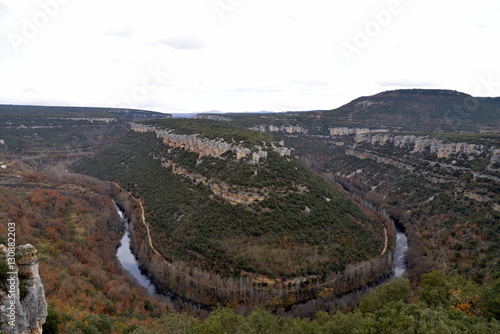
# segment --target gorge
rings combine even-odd
[[[406,270],[406,251],[408,248],[408,242],[407,237],[402,226],[396,227],[395,250],[394,248],[392,274],[367,285],[362,286],[351,292],[347,292],[340,295],[333,294],[327,298],[316,298],[303,303],[288,306],[287,312],[291,314],[293,312],[301,314],[303,316],[309,316],[313,313],[323,308],[328,307],[336,311],[346,307],[352,307],[356,306],[362,296],[370,292],[376,287],[389,282],[392,277],[404,277]],[[209,311],[214,309],[194,302],[184,299],[166,288],[163,284],[155,280],[153,275],[144,268],[149,267],[140,263],[132,246],[135,242],[131,241],[132,236],[129,229],[133,228],[131,221],[120,207],[116,206],[116,212],[124,223],[125,228],[121,243],[117,251],[117,257],[123,268],[127,271],[136,279],[138,284],[147,290],[150,295],[161,296],[171,303],[176,310],[181,311],[188,308],[203,309]],[[305,311],[308,307],[303,305],[314,305],[314,309],[309,306],[309,311]]]
[[[221,313],[196,309],[202,305],[225,305],[239,316],[251,313],[250,307],[263,307],[277,319],[289,319],[283,325],[314,323],[324,327],[324,320],[316,320],[315,310],[327,311],[338,326],[347,318],[361,325],[360,312],[342,314],[334,310],[353,311],[354,300],[374,299],[367,292],[393,277],[408,277],[379,286],[384,290],[399,284],[411,284],[411,295],[404,307],[415,317],[415,308],[424,308],[425,293],[435,288],[426,284],[426,278],[438,276],[447,289],[441,295],[440,312],[430,304],[424,314],[448,314],[456,320],[456,295],[446,295],[451,291],[474,291],[484,302],[498,295],[498,223],[500,219],[500,136],[465,127],[452,133],[427,131],[446,118],[438,112],[449,108],[445,102],[430,109],[433,123],[415,127],[410,117],[426,110],[419,101],[391,108],[395,116],[409,118],[399,126],[376,105],[360,104],[349,110],[278,114],[232,115],[194,120],[141,123],[148,131],[130,131],[130,122],[143,120],[105,114],[60,114],[27,110],[24,119],[0,112],[0,204],[0,220],[19,222],[21,244],[33,244],[38,250],[41,277],[47,294],[48,313],[64,319],[63,329],[95,327],[104,322],[122,329],[137,323],[145,329],[162,316],[158,323],[184,318],[183,312],[199,318],[189,320],[200,325],[208,315],[207,328]],[[495,310],[492,304],[473,305],[475,314],[489,320]],[[482,123],[480,115],[473,119],[483,131],[497,127]],[[112,199],[122,208],[130,222],[120,218]],[[376,317],[393,305],[386,301],[377,308]],[[85,160],[76,171],[70,164],[78,158]],[[373,313],[367,313],[364,320],[372,325]],[[181,307],[171,299],[182,294]],[[147,281],[154,274],[156,287]],[[100,117],[116,121],[90,121]],[[371,211],[386,219],[379,219],[366,212]],[[139,277],[142,268],[148,271],[145,277]],[[454,281],[458,274],[468,281]],[[464,313],[464,323],[473,319]],[[410,105],[416,112],[401,109]],[[397,231],[399,221],[406,229]],[[168,295],[157,298],[150,293]],[[142,279],[145,289],[136,284]]]

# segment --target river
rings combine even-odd
[[[115,204],[115,209],[124,225],[124,233],[121,240],[121,243],[117,250],[117,257],[123,268],[130,273],[140,286],[146,289],[149,295],[155,296],[159,296],[171,305],[178,312],[194,311],[199,313],[212,311],[212,308],[197,304],[172,293],[163,286],[154,282],[141,267],[138,262],[136,256],[132,253],[129,226],[130,221],[125,215],[124,211]]]
[[[125,226],[125,230],[122,238],[121,243],[117,250],[117,256],[123,268],[129,272],[137,281],[139,285],[143,287],[147,290],[150,295],[157,295],[156,290],[150,279],[142,273],[136,258],[133,254],[131,250],[130,243],[129,222],[124,213],[115,203],[116,210],[121,219]]]
[[[123,222],[125,227],[125,231],[121,240],[121,244],[117,251],[117,256],[124,269],[128,271],[137,281],[139,285],[143,287],[152,295],[160,295],[173,305],[175,309],[182,311],[186,309],[186,305],[197,310],[209,310],[211,309],[191,302],[173,294],[169,291],[159,286],[155,287],[151,279],[141,270],[136,258],[130,247],[129,221],[125,216],[124,212],[115,204],[116,210]],[[396,247],[394,256],[392,277],[402,277],[407,270],[405,254],[408,247],[407,237],[403,228],[397,226],[396,243]],[[349,299],[355,295],[358,301],[360,297],[370,291],[377,286],[388,282],[388,279],[383,279],[369,286],[361,288],[351,293],[346,294],[335,302],[343,308],[342,299]],[[314,304],[314,300],[309,302]],[[295,306],[300,308],[300,305]]]
[[[393,271],[394,277],[402,277],[407,270],[406,259],[406,252],[408,248],[408,242],[406,234],[402,231],[398,229],[396,235],[396,247],[393,260],[393,266],[394,264]]]

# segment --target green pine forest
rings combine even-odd
[[[155,245],[167,259],[186,261],[197,267],[228,276],[237,276],[242,270],[274,277],[288,278],[307,275],[325,276],[329,272],[343,270],[347,264],[366,260],[379,255],[384,247],[384,226],[382,222],[368,216],[354,203],[304,167],[298,159],[282,157],[270,150],[262,163],[252,165],[243,160],[237,160],[232,152],[228,152],[223,158],[203,157],[180,148],[172,149],[165,145],[152,133],[135,133],[131,132],[104,150],[75,164],[72,168],[78,172],[117,182],[146,204],[147,222],[152,226]],[[161,164],[162,159],[170,161],[188,170],[218,183],[224,182],[237,191],[241,189],[251,189],[257,194],[265,194],[265,199],[248,205],[240,204],[234,205],[213,194],[208,186],[176,174]],[[234,132],[237,128],[227,125],[211,128],[204,121],[202,125],[209,137],[211,129],[226,140],[240,142],[253,138],[254,143],[261,139],[269,140],[269,135],[246,131]],[[197,122],[180,121],[180,131],[185,130],[186,124],[197,126]],[[168,120],[168,126],[176,125],[175,120]]]

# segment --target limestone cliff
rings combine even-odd
[[[15,255],[15,263],[8,262],[8,272],[3,276],[4,280],[0,284],[0,332],[28,334],[42,333],[42,326],[45,322],[47,314],[47,303],[45,297],[43,285],[39,276],[37,251],[31,244],[16,247],[14,253],[12,249],[0,244],[0,261],[5,261]]]
[[[495,168],[496,165],[500,164],[500,149],[493,149],[492,154],[492,156],[490,160],[490,163],[487,168],[490,170],[495,171],[500,171],[500,168]]]
[[[330,135],[334,136],[355,135],[366,134],[370,133],[379,132],[388,132],[388,130],[386,129],[379,129],[373,130],[366,128],[358,128],[338,127],[334,127],[336,128],[331,128],[329,129],[330,133]]]
[[[430,138],[426,136],[404,135],[400,135],[388,134],[386,129],[371,130],[366,128],[346,128],[334,128],[330,129],[330,136],[341,136],[354,135],[354,142],[359,143],[369,143],[372,145],[392,145],[396,147],[410,149],[412,153],[422,153],[426,151],[440,158],[450,158],[462,154],[464,154],[472,159],[484,153],[486,148],[482,145],[459,142],[460,143],[447,142],[434,138]]]
[[[166,168],[171,168],[172,172],[177,175],[180,175],[189,179],[195,183],[200,183],[209,187],[213,193],[234,205],[239,204],[249,205],[255,201],[262,201],[268,194],[269,190],[265,189],[239,187],[222,182],[218,182],[202,175],[190,172],[185,168],[174,163],[166,159],[162,158],[162,166]]]
[[[298,133],[307,134],[308,130],[301,126],[297,125],[279,125],[281,126],[263,124],[261,125],[256,125],[250,128],[252,130],[264,132],[285,132],[289,134]]]
[[[229,143],[221,139],[212,139],[204,138],[199,135],[194,134],[190,135],[182,134],[177,134],[168,129],[161,129],[147,125],[132,123],[132,130],[136,132],[154,132],[159,138],[163,139],[164,144],[174,148],[180,147],[188,151],[197,153],[201,157],[205,156],[219,158],[225,153],[230,151],[236,154],[237,159],[249,159],[249,163],[254,164],[267,157],[267,152],[262,146],[255,146],[251,148],[233,143]],[[271,149],[283,156],[290,156],[291,152],[289,148],[283,147],[281,143],[271,143]]]
[[[381,145],[391,144],[396,147],[403,148],[412,148],[412,153],[421,153],[427,151],[439,158],[449,158],[463,153],[468,156],[478,156],[483,153],[485,148],[483,145],[464,143],[452,143],[444,142],[435,138],[423,137],[412,135],[398,135],[378,134],[374,135],[360,134],[355,137],[355,142],[368,142],[373,145],[377,143]]]
[[[233,120],[229,117],[220,115],[208,114],[198,114],[197,116],[196,114],[196,119],[202,119],[218,121],[224,122]]]

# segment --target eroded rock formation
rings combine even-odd
[[[241,159],[248,158],[250,163],[254,164],[267,157],[267,151],[260,146],[256,146],[251,149],[243,146],[227,142],[220,139],[210,139],[201,137],[195,134],[189,135],[175,133],[171,130],[167,129],[159,129],[153,126],[133,123],[132,130],[138,132],[154,132],[159,138],[163,139],[164,144],[174,148],[182,148],[188,151],[197,153],[201,157],[205,156],[219,158],[225,153],[229,151],[235,153],[237,159]],[[271,149],[283,156],[290,156],[292,150],[277,143],[271,143]]]
[[[335,136],[342,135],[340,136],[349,135],[358,135],[371,133],[378,132],[376,133],[383,132],[388,132],[388,130],[386,129],[379,129],[373,130],[366,128],[358,128],[338,127],[334,127],[336,128],[331,128],[329,129],[330,133],[330,135]]]
[[[301,126],[297,125],[282,125],[278,126],[274,125],[260,124],[262,125],[256,125],[250,128],[252,130],[264,132],[285,132],[289,134],[298,133],[308,134],[308,130]]]
[[[162,159],[162,166],[166,168],[171,168],[172,172],[177,175],[180,175],[187,178],[196,183],[200,183],[209,187],[214,194],[221,197],[232,204],[241,204],[248,205],[256,201],[263,201],[268,194],[267,190],[255,188],[248,188],[231,185],[223,182],[217,182],[200,174],[190,172],[185,168],[166,159]]]
[[[206,114],[197,114],[196,117],[196,119],[202,119],[218,121],[224,122],[233,120],[229,117],[220,115]]]
[[[334,128],[330,129],[330,136],[341,136],[354,135],[354,142],[359,143],[369,143],[372,145],[392,145],[396,147],[410,149],[412,153],[422,153],[426,151],[440,158],[450,158],[461,154],[465,154],[471,159],[485,153],[485,146],[477,144],[447,142],[434,138],[411,135],[396,135],[383,133],[389,131],[385,129],[372,130],[364,128],[350,128],[344,127],[342,128]]]
[[[37,251],[32,245],[28,244],[27,245],[19,246],[14,249],[0,245],[0,261],[7,263],[8,272],[2,273],[4,279],[0,283],[0,332],[27,334],[35,334],[42,333],[42,327],[45,322],[47,314],[47,303],[45,297],[43,285],[39,275]],[[15,262],[7,262],[7,259],[12,259],[15,254]]]

